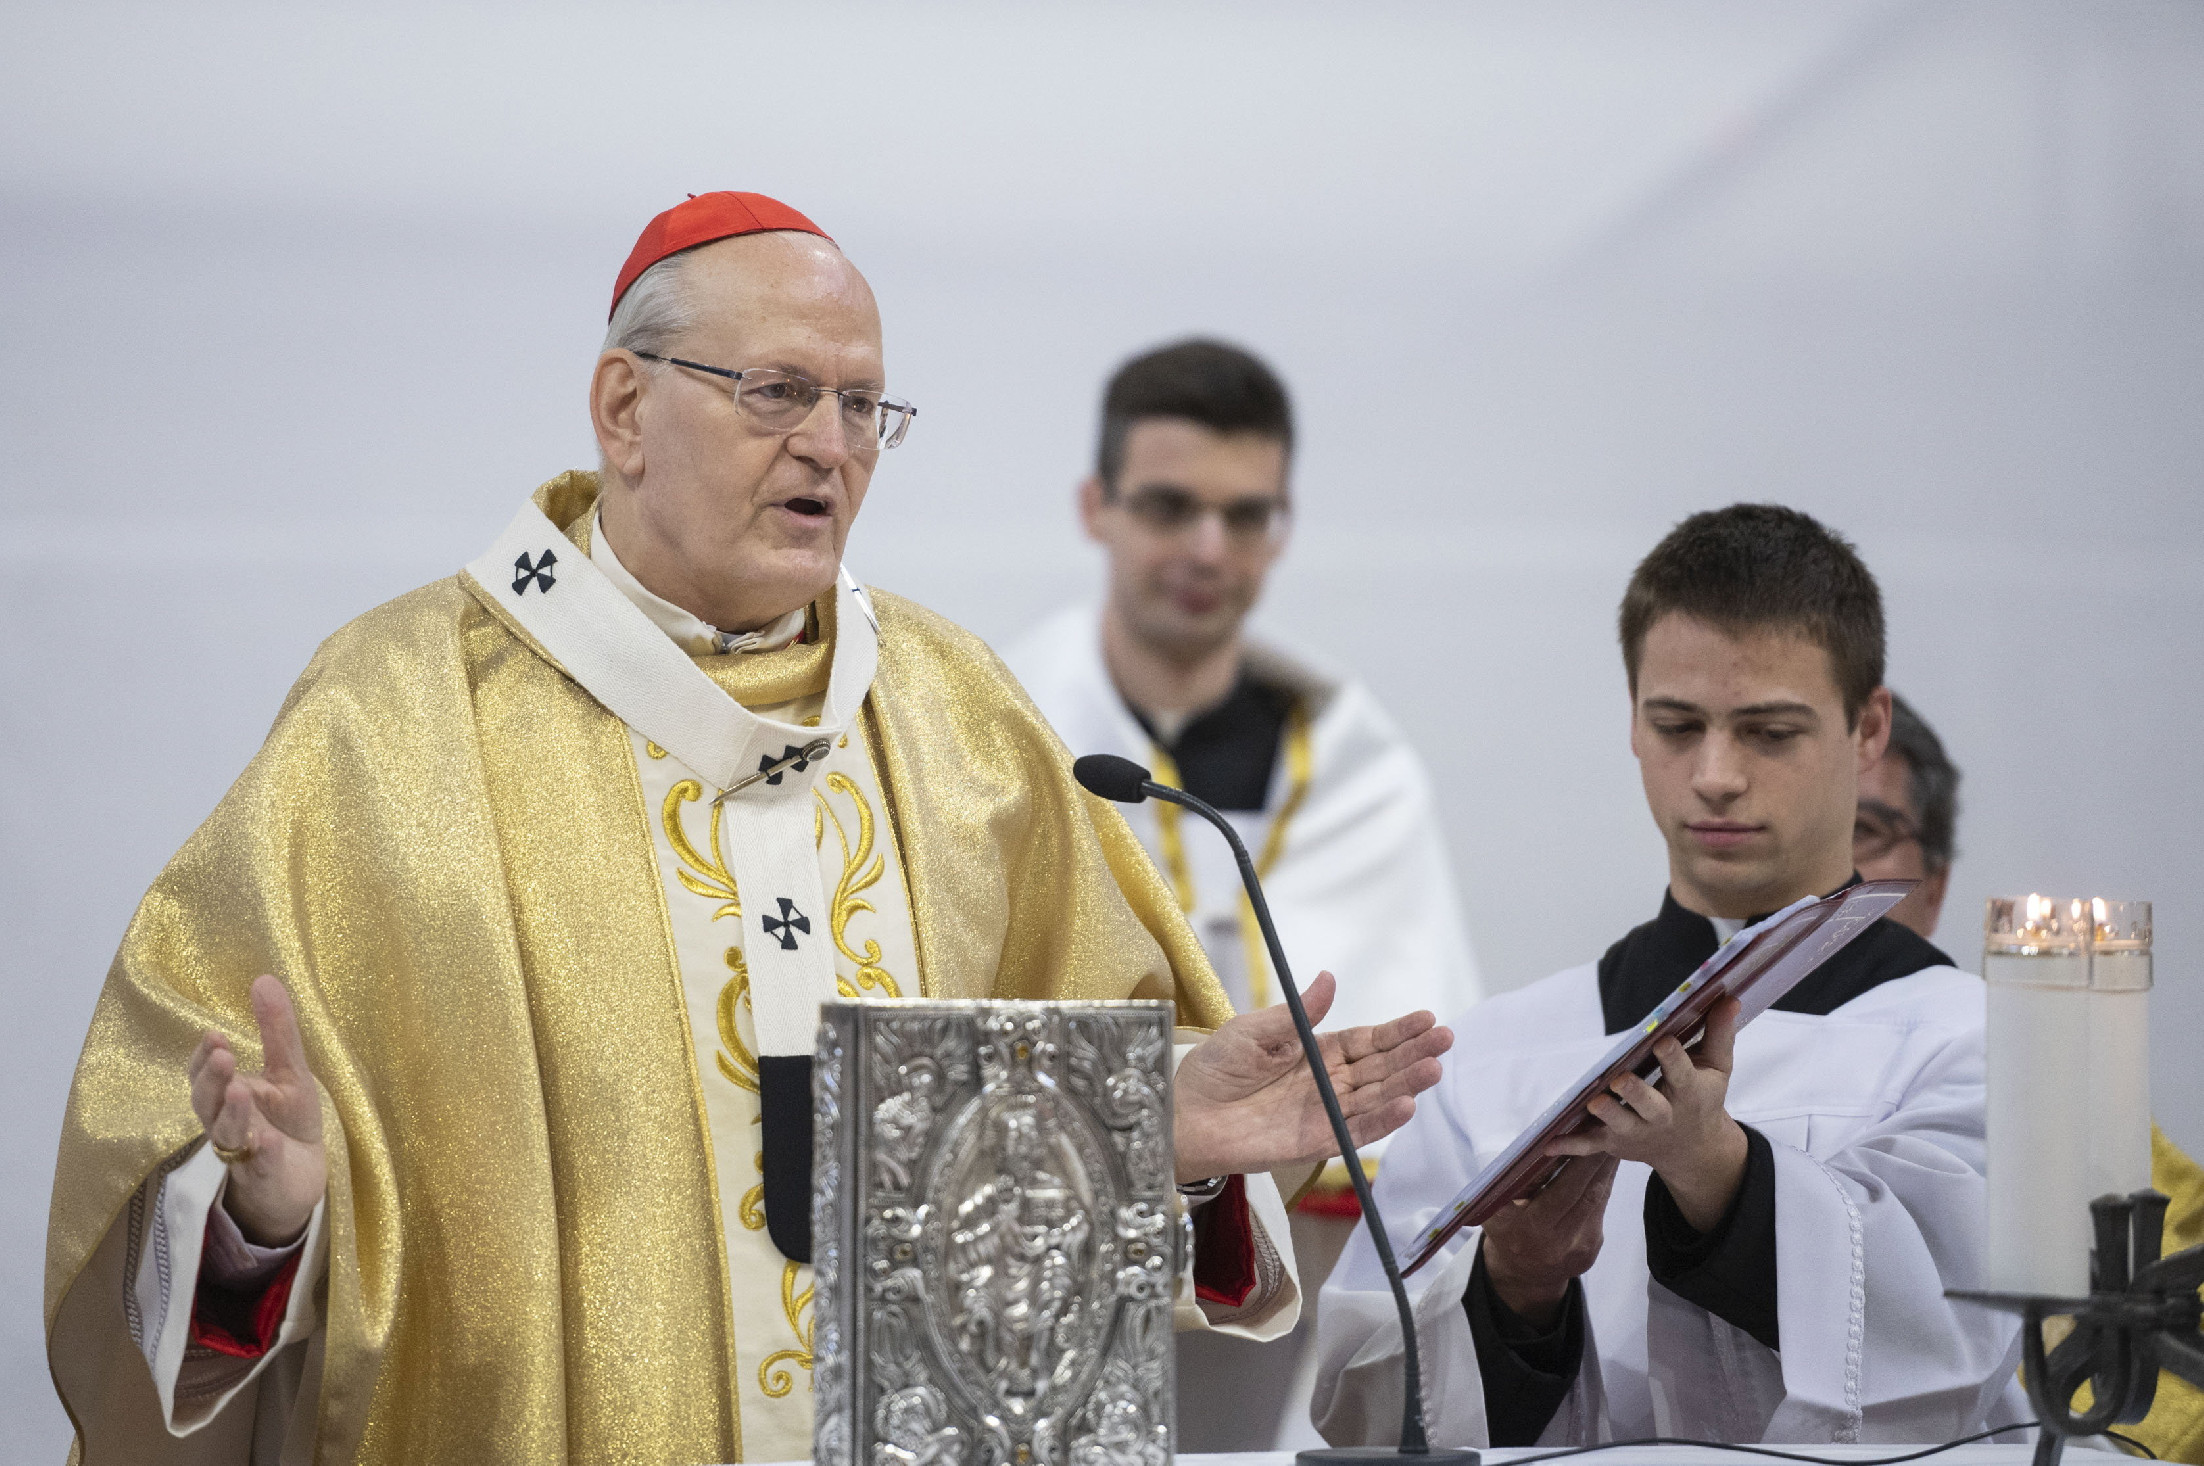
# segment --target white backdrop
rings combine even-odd
[[[1098,577],[1069,515],[1101,379],[1130,350],[1191,330],[1226,333],[1273,357],[1297,390],[1305,427],[1298,539],[1263,614],[1273,632],[1360,667],[1428,754],[1454,835],[1482,967],[1502,987],[1591,956],[1657,904],[1662,856],[1637,792],[1611,615],[1629,566],[1679,516],[1745,497],[1798,504],[1857,538],[1889,596],[1893,680],[1941,730],[1966,772],[1963,849],[1942,939],[1969,962],[1985,894],[2036,889],[2158,901],[2157,1103],[2176,1136],[2204,1151],[2204,857],[2194,736],[2204,717],[2204,8],[2181,4],[1732,3],[986,7],[10,5],[0,17],[0,728],[0,960],[14,1035],[0,1090],[0,1456],[58,1460],[67,1430],[46,1381],[37,1319],[47,1185],[67,1082],[104,968],[140,891],[240,769],[317,640],[354,613],[472,558],[540,479],[591,460],[582,393],[613,275],[641,222],[689,190],[758,188],[813,213],[872,276],[886,312],[892,384],[924,408],[910,443],[884,463],[851,552],[860,573],[1000,638]]]

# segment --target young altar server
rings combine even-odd
[[[1074,753],[1120,753],[1223,810],[1255,857],[1284,944],[1298,970],[1332,969],[1340,979],[1333,1021],[1357,1023],[1407,1007],[1457,1011],[1481,996],[1452,866],[1423,762],[1367,688],[1288,649],[1247,637],[1245,623],[1288,539],[1294,420],[1286,387],[1264,362],[1237,346],[1197,338],[1149,350],[1122,364],[1106,387],[1095,470],[1079,487],[1081,522],[1109,558],[1105,602],[1066,607],[1006,649],[1004,658]],[[1150,801],[1124,813],[1169,883],[1234,1004],[1242,1011],[1282,1001],[1228,846],[1165,803]]]
[[[1455,1446],[1558,1444],[1663,1435],[1741,1442],[1939,1441],[2030,1417],[2017,1384],[2015,1322],[1943,1295],[1981,1284],[1984,1144],[1982,984],[1921,937],[1883,919],[1741,1033],[1726,1001],[1693,1054],[1666,1043],[1658,1087],[1630,1076],[1593,1103],[1597,1131],[1562,1143],[1574,1160],[1548,1190],[1467,1231],[1412,1280],[1432,1440]],[[1375,1198],[1399,1249],[1537,1114],[1746,922],[1850,883],[1859,772],[1881,756],[1891,725],[1879,590],[1851,546],[1805,514],[1774,506],[1740,505],[1686,519],[1637,567],[1622,604],[1619,629],[1632,705],[1630,741],[1670,861],[1660,913],[1590,962],[1483,1003],[1458,1022],[1465,1052],[1388,1151]],[[1400,1422],[1400,1326],[1365,1229],[1322,1292],[1316,1424],[1334,1443],[1390,1443]]]

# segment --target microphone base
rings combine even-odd
[[[1433,1447],[1423,1454],[1406,1454],[1396,1447],[1309,1448],[1296,1453],[1296,1466],[1479,1466],[1482,1457],[1476,1449]]]

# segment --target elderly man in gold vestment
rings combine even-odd
[[[969,634],[852,578],[840,555],[880,452],[901,440],[915,410],[887,395],[878,315],[866,281],[808,218],[757,194],[694,197],[651,222],[621,276],[589,399],[603,470],[554,478],[467,570],[368,613],[323,644],[250,767],[144,898],[100,997],[70,1100],[49,1234],[46,1310],[51,1366],[84,1462],[711,1462],[807,1456],[810,1430],[809,1051],[821,1000],[907,996],[1172,1000],[1185,1032],[1175,1091],[1176,1163],[1198,1235],[1181,1324],[1275,1338],[1297,1312],[1281,1192],[1332,1148],[1283,1009],[1234,1018],[1174,902],[1115,810],[1077,790],[1066,753],[998,662]],[[1329,1066],[1360,1137],[1404,1124],[1451,1037],[1423,1013],[1326,1037]]]

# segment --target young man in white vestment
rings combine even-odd
[[[1075,754],[1112,753],[1133,759],[1223,811],[1253,854],[1284,946],[1298,969],[1339,974],[1334,1021],[1359,1024],[1415,1006],[1455,1012],[1481,995],[1452,865],[1423,762],[1367,688],[1300,649],[1250,637],[1245,625],[1289,539],[1294,416],[1284,384],[1259,357],[1221,341],[1189,340],[1148,351],[1120,365],[1105,389],[1094,471],[1077,488],[1082,526],[1108,557],[1103,602],[1065,607],[1005,649],[1004,659]],[[1167,879],[1238,1011],[1281,1001],[1229,847],[1167,803],[1152,801],[1127,808],[1127,819]]]
[[[851,576],[840,555],[880,454],[898,443],[916,410],[887,394],[878,313],[866,281],[811,220],[758,194],[699,195],[650,222],[621,273],[588,396],[603,472],[563,474],[538,490],[493,547],[461,573],[369,613],[324,643],[247,772],[146,896],[100,997],[66,1118],[48,1245],[48,1355],[85,1462],[685,1462],[804,1458],[812,1432],[810,1059],[822,1001],[906,996],[1171,1000],[1183,1030],[1172,1121],[1180,1190],[1198,1210],[1180,1326],[1280,1335],[1298,1306],[1277,1165],[1303,1176],[1333,1149],[1291,1025],[1274,1012],[1235,1019],[1183,920],[1114,809],[1076,788],[1060,744],[977,639]],[[1406,1121],[1449,1039],[1427,1014],[1331,1035],[1326,1046],[1357,1130],[1375,1139]]]
[[[1575,1444],[1659,1435],[1741,1442],[1935,1442],[2030,1418],[2014,1377],[2019,1334],[2009,1317],[1945,1299],[1945,1289],[1980,1286],[1984,1195],[1983,990],[1917,933],[1883,919],[1740,1033],[1734,1000],[1718,1006],[1694,1052],[1664,1043],[1657,1087],[1629,1076],[1593,1103],[1596,1131],[1559,1143],[1572,1160],[1546,1190],[1464,1233],[1412,1280],[1432,1440],[1451,1445]],[[1374,1199],[1400,1247],[1556,1097],[1745,923],[1851,883],[1859,773],[1882,756],[1890,722],[1879,589],[1849,544],[1805,515],[1781,507],[1740,505],[1686,519],[1636,569],[1619,615],[1633,753],[1670,858],[1660,913],[1590,962],[1485,1002],[1456,1023],[1469,1040],[1413,1123],[1393,1138]],[[1324,1290],[1315,1421],[1335,1443],[1392,1442],[1400,1415],[1400,1325],[1365,1231]]]
[[[1254,855],[1281,939],[1297,970],[1338,973],[1334,1020],[1351,1024],[1412,1007],[1456,1012],[1480,995],[1452,866],[1423,763],[1366,687],[1297,649],[1249,637],[1245,624],[1289,538],[1294,427],[1291,399],[1275,372],[1252,353],[1222,342],[1189,339],[1127,360],[1105,387],[1095,469],[1077,490],[1083,527],[1108,555],[1103,603],[1066,607],[1006,649],[1004,658],[1074,753],[1119,753],[1219,808]],[[1127,819],[1167,880],[1237,1008],[1263,1007],[1282,1000],[1230,849],[1212,830],[1161,800],[1126,808]],[[1221,1337],[1180,1339],[1183,1388],[1215,1403],[1183,1419],[1181,1449],[1195,1451],[1316,1445],[1304,1405],[1314,1372],[1314,1328],[1305,1316],[1289,1359]],[[1293,1227],[1304,1289],[1320,1286],[1358,1214],[1343,1168],[1335,1163],[1297,1206]]]

